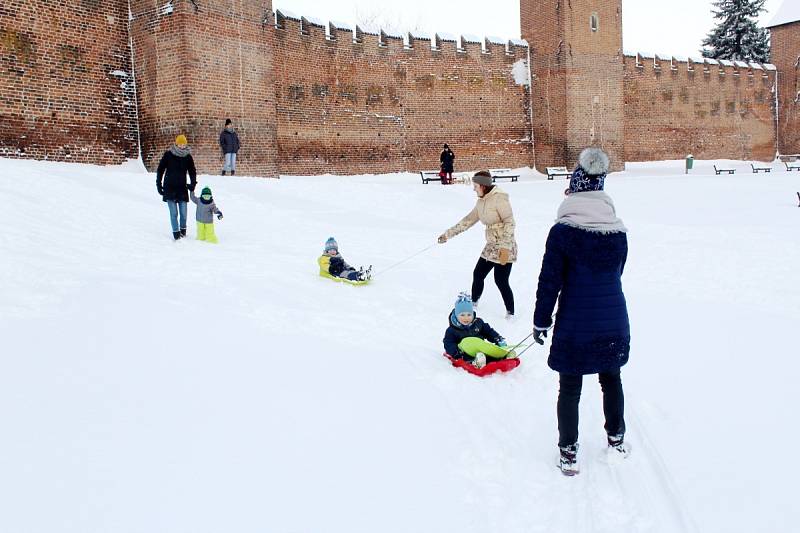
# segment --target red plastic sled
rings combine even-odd
[[[483,368],[479,369],[468,362],[460,359],[455,359],[445,352],[443,355],[449,359],[454,367],[460,368],[476,376],[483,377],[499,372],[509,372],[520,365],[520,359],[516,358],[512,359],[503,359],[498,361],[488,362]]]

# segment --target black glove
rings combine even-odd
[[[195,185],[191,185],[191,184],[187,186],[189,191],[190,191],[194,192],[195,188]]]
[[[534,337],[534,341],[540,345],[544,345],[544,341],[543,337],[546,338],[547,336],[547,330],[542,330],[534,329],[533,335]]]
[[[223,215],[221,211],[218,211],[217,215],[217,219],[220,220],[223,218]]]
[[[161,187],[157,187],[158,194],[161,196],[165,195],[164,194],[163,188]]]

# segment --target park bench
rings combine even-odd
[[[795,163],[789,162],[783,162],[786,166],[787,171],[791,171],[795,170],[800,171],[800,162],[793,162]]]
[[[752,166],[753,173],[765,172],[770,173],[772,169],[771,167],[765,166],[760,166],[758,167],[754,165],[756,164],[751,163],[751,168]]]
[[[735,169],[731,168],[719,168],[715,165],[714,164],[714,169],[717,175],[719,175],[723,173],[726,173],[731,175],[735,173]]]
[[[513,182],[517,182],[520,174],[512,174],[510,169],[490,169],[489,171],[492,176],[492,181],[494,182],[499,179],[509,179]]]
[[[553,180],[554,177],[561,177],[559,176],[567,177],[571,176],[572,173],[565,167],[546,167],[547,175],[549,180]]]
[[[441,177],[439,175],[439,171],[420,171],[419,173],[423,184],[427,184],[430,181],[437,181],[437,182],[441,181]]]

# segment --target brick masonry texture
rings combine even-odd
[[[131,71],[127,26],[128,0],[77,0],[66,3],[54,0],[4,0],[0,6],[0,145],[0,156],[111,164],[138,157],[134,87]]]
[[[690,154],[699,159],[730,159],[772,161],[776,154],[775,98],[772,91],[775,83],[774,71],[754,68],[740,68],[702,63],[677,62],[637,56],[626,56],[624,61],[625,81],[625,158],[628,162],[681,159]]]
[[[258,0],[230,0],[174,1],[171,12],[164,11],[165,0],[131,0],[132,21],[131,28],[139,101],[142,156],[147,169],[154,170],[164,151],[169,148],[180,132],[188,137],[198,172],[218,174],[223,166],[218,140],[226,118],[232,118],[242,143],[237,166],[240,174],[273,177],[278,174],[274,86],[271,48],[273,34],[270,3]]]
[[[488,53],[482,52],[481,43],[438,42],[438,50],[431,50],[431,40],[413,40],[410,48],[404,47],[403,38],[359,33],[355,43],[353,31],[331,28],[331,38],[326,38],[326,28],[308,21],[282,17],[279,12],[275,43],[275,74],[277,99],[279,168],[282,174],[344,174],[429,169],[437,170],[443,143],[448,143],[456,154],[456,171],[489,168],[531,166],[533,162],[530,122],[528,75],[517,83],[512,72],[514,67],[527,69],[527,47],[487,44]]]
[[[402,38],[361,33],[325,26],[311,20],[274,15],[269,0],[20,0],[0,5],[0,156],[112,164],[140,155],[151,171],[179,132],[188,136],[200,172],[219,173],[222,162],[217,140],[226,118],[232,118],[242,141],[238,173],[271,177],[281,174],[342,174],[437,169],[441,145],[447,141],[457,153],[456,170],[528,166],[573,166],[582,147],[600,145],[611,154],[613,170],[623,168],[624,162],[682,158],[690,151],[695,157],[771,160],[775,153],[800,153],[800,22],[772,28],[772,57],[778,71],[749,65],[736,67],[628,56],[622,53],[621,0],[520,0],[521,33],[531,46],[481,43],[436,38],[434,51],[428,39],[412,38],[406,47]],[[526,62],[530,62],[532,87],[527,82]]]
[[[779,135],[780,143],[779,150],[781,154],[800,154],[800,22],[793,23],[771,28],[771,61],[778,68],[779,120]]]
[[[574,165],[581,150],[590,145],[601,146],[610,154],[613,169],[618,170],[624,167],[623,146],[623,86],[621,0],[520,0],[520,9],[522,36],[530,43],[534,77],[533,90],[533,134],[536,153],[536,166],[541,171],[547,166]],[[592,29],[593,18],[596,30]]]

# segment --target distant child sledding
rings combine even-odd
[[[204,187],[201,192],[201,195],[199,199],[195,196],[194,192],[190,191],[190,200],[197,205],[196,211],[197,231],[197,240],[205,241],[211,243],[219,243],[215,233],[213,217],[215,213],[219,220],[223,219],[223,214],[217,207],[214,201],[210,187]]]
[[[338,244],[334,238],[332,236],[325,242],[323,254],[318,258],[318,262],[320,269],[320,275],[336,281],[342,281],[354,284],[365,284],[369,282],[371,278],[372,266],[370,265],[365,271],[362,266],[357,270],[348,264],[339,253],[338,248]]]
[[[454,364],[474,374],[483,375],[499,370],[504,371],[511,370],[520,364],[516,352],[508,350],[506,340],[487,323],[476,316],[472,300],[469,294],[461,292],[449,317],[449,324],[443,340],[445,354]]]

